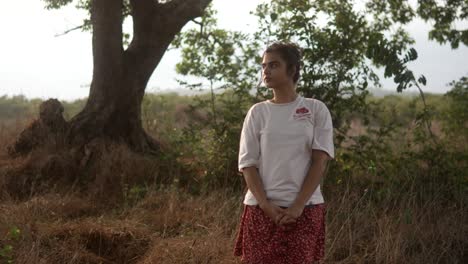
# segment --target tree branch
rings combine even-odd
[[[73,31],[81,29],[89,25],[85,22],[84,24],[80,25],[64,31],[64,32],[54,35],[54,37],[57,37],[65,35]]]
[[[202,16],[205,9],[210,4],[212,0],[174,0],[161,5],[169,10],[173,10],[173,13],[171,12],[174,17],[179,17],[184,20],[189,21],[201,16]]]
[[[138,67],[146,68],[139,73],[145,72],[145,75],[150,74],[158,64],[168,46],[186,23],[202,15],[204,10],[212,0],[173,0],[169,2],[162,3],[152,0],[130,0],[131,10],[133,18],[133,38],[126,52],[127,60],[133,60],[138,57],[141,59]],[[137,69],[133,69],[137,72]]]
[[[154,14],[155,9],[160,5],[159,3],[151,0],[130,0],[131,11],[131,15],[132,15],[134,20],[139,18],[146,17],[149,13],[149,15]]]

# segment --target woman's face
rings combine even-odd
[[[288,75],[287,70],[287,65],[286,63],[277,52],[269,52],[264,54],[262,62],[262,71],[264,84],[269,88],[277,88],[286,86],[292,84],[294,84],[293,80],[292,75]]]

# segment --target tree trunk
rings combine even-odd
[[[124,51],[122,43],[123,0],[92,0],[91,17],[93,29],[93,76],[88,100],[83,110],[70,120],[70,126],[67,137],[71,144],[81,146],[96,138],[105,138],[115,142],[127,143],[134,151],[154,153],[159,150],[159,144],[143,130],[141,116],[141,105],[147,83],[174,37],[188,21],[200,16],[211,0],[174,0],[163,4],[152,0],[131,0],[134,36],[128,48]]]

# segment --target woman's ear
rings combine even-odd
[[[289,77],[290,76],[293,80],[294,78],[294,77],[296,74],[296,70],[297,70],[295,66],[294,65],[290,65],[287,69],[287,73]]]

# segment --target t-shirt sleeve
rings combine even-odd
[[[312,145],[312,149],[315,149],[325,151],[329,155],[329,159],[334,159],[333,127],[332,120],[330,112],[325,104],[321,101],[317,101],[318,103],[315,113],[314,119],[314,137]]]
[[[254,107],[251,107],[247,113],[243,123],[240,139],[239,153],[238,162],[238,168],[239,172],[242,172],[242,168],[253,166],[259,167],[260,148],[260,144],[259,125],[258,118],[255,114]]]

